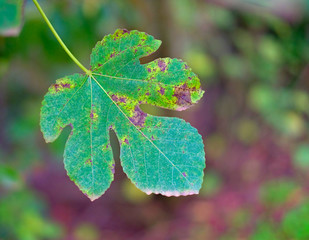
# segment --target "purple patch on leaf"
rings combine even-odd
[[[151,68],[149,68],[147,69],[149,73],[152,71]]]
[[[126,98],[124,97],[120,97],[119,101],[123,103],[126,103]]]
[[[85,164],[92,165],[92,161],[93,160],[89,159],[85,162],[87,163]]]
[[[177,105],[181,107],[181,108],[176,109],[179,110],[179,109],[183,110],[187,108],[192,104],[191,97],[190,89],[188,88],[187,84],[184,84],[180,86],[176,86],[174,90],[174,94],[173,96],[177,98],[177,102],[176,100]]]
[[[129,143],[128,139],[126,139],[123,141],[127,144],[129,144]]]
[[[136,126],[138,126],[143,127],[145,122],[145,117],[146,119],[147,114],[142,111],[139,106],[136,106],[134,112],[134,116],[130,118],[130,121]]]
[[[54,88],[56,92],[57,92],[64,88],[71,88],[71,84],[67,83],[61,83],[59,84],[57,83],[53,85]]]
[[[165,91],[165,88],[161,87],[159,91],[158,92],[162,95],[164,95]]]
[[[115,172],[115,164],[112,164],[111,170],[114,175]]]
[[[126,103],[126,97],[119,97],[114,94],[112,94],[111,97],[114,102],[117,102]]]
[[[63,88],[70,88],[71,86],[71,84],[67,83],[65,84],[61,84]]]
[[[113,54],[110,54],[110,58],[113,58],[115,55],[115,53],[111,53]]]
[[[150,94],[148,91],[145,95],[149,96]]]
[[[114,93],[111,97],[113,101],[118,102],[120,100],[118,98]]]
[[[164,72],[166,69],[166,63],[164,61],[160,60],[158,60],[158,65],[161,71]]]
[[[184,172],[181,174],[185,177],[187,177],[187,174]]]
[[[59,86],[60,88],[59,84],[55,84],[53,85],[56,92],[60,91],[59,90]]]

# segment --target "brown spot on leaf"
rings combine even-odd
[[[143,127],[145,122],[145,117],[146,119],[147,114],[142,111],[139,106],[136,106],[134,112],[134,116],[130,118],[130,121],[136,126],[138,126]]]
[[[71,88],[71,84],[67,83],[61,83],[59,84],[57,83],[53,85],[54,88],[56,92],[57,92],[64,88]]]
[[[59,90],[59,86],[60,88],[59,84],[54,84],[53,86],[56,92],[60,91]]]
[[[173,96],[177,98],[177,105],[181,106],[182,108],[180,109],[185,109],[191,105],[192,104],[191,97],[190,89],[188,88],[187,84],[185,84],[181,86],[176,86],[174,90],[174,94]]]

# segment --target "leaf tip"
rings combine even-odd
[[[46,143],[51,143],[55,141],[55,139],[59,136],[55,137],[49,136],[42,131],[43,137]]]
[[[48,143],[52,143],[53,141],[49,139],[44,138],[45,142]]]
[[[87,197],[91,200],[89,201],[93,202],[99,198],[101,196],[93,195],[87,195]]]

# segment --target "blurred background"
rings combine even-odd
[[[309,42],[309,1],[305,0],[116,0],[41,0],[40,3],[64,42],[80,61],[88,68],[90,52],[98,40],[120,28],[135,29],[146,32],[164,41],[157,53],[140,61],[147,62],[159,57],[182,58],[199,75],[205,95],[197,105],[184,112],[172,112],[144,105],[144,110],[156,115],[177,116],[189,121],[197,129],[204,139],[207,163],[203,187],[198,195],[178,198],[144,194],[131,183],[123,172],[119,160],[119,145],[114,136],[113,145],[116,168],[115,179],[110,188],[101,198],[92,203],[78,189],[66,174],[63,164],[64,145],[69,133],[69,128],[65,129],[58,140],[51,144],[45,144],[39,128],[39,117],[41,102],[49,86],[57,79],[80,71],[61,48],[30,0],[24,6],[24,23],[19,35],[14,31],[3,33],[0,37],[0,240],[26,240],[59,239],[69,240],[166,239],[240,240],[309,239]]]

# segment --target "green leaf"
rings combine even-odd
[[[303,240],[308,239],[309,239],[309,201],[307,200],[299,206],[286,213],[281,224],[284,232],[286,235],[287,239]]]
[[[286,202],[291,195],[297,188],[298,187],[296,183],[290,180],[286,179],[277,179],[268,182],[261,187],[260,192],[260,197],[263,203],[270,206],[277,206]]]
[[[300,169],[308,169],[309,165],[309,144],[305,143],[298,146],[297,147],[294,152],[293,159],[294,165]]]
[[[202,139],[197,130],[180,118],[159,117],[144,113],[140,108],[140,104],[150,104],[161,107],[180,111],[186,109],[199,100],[203,95],[198,78],[184,62],[178,59],[162,58],[146,64],[140,64],[139,58],[149,55],[157,50],[162,42],[147,34],[136,31],[118,30],[112,35],[105,36],[103,40],[97,43],[91,55],[91,66],[92,76],[77,74],[57,80],[56,84],[52,85],[45,97],[41,111],[41,128],[46,142],[52,142],[58,137],[64,127],[70,124],[72,131],[65,148],[64,159],[65,167],[69,176],[90,199],[94,200],[101,196],[109,187],[113,179],[114,163],[109,136],[109,130],[114,130],[118,137],[121,147],[120,157],[123,170],[137,187],[148,194],[152,193],[170,196],[190,195],[198,193],[202,183],[205,164],[205,157]]]
[[[0,35],[7,36],[15,36],[19,34],[21,28],[22,22],[23,12],[24,0],[0,0]]]

